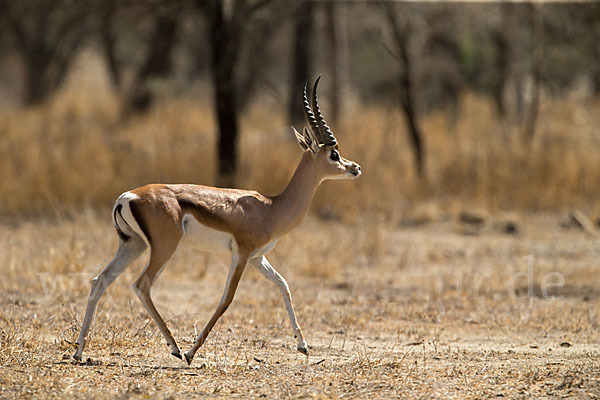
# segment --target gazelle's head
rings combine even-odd
[[[361,167],[357,163],[343,158],[340,154],[338,143],[331,130],[321,113],[318,105],[317,96],[317,87],[320,79],[320,75],[315,82],[313,89],[310,106],[307,94],[307,83],[304,84],[303,91],[303,103],[305,116],[308,126],[305,126],[302,134],[292,127],[297,140],[302,149],[312,157],[313,162],[317,163],[322,174],[322,179],[354,179],[361,175]]]

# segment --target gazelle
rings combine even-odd
[[[298,345],[296,350],[308,355],[308,348],[295,314],[288,283],[271,265],[265,256],[273,249],[280,238],[299,224],[306,213],[317,188],[323,180],[357,178],[362,172],[358,164],[341,157],[336,139],[320,112],[317,100],[317,88],[320,77],[314,83],[310,107],[305,83],[303,90],[303,104],[308,127],[304,127],[302,135],[292,127],[296,138],[304,153],[292,178],[285,190],[277,196],[266,196],[253,191],[226,189],[187,184],[168,185],[164,184],[152,184],[123,193],[117,200],[112,212],[113,220],[119,239],[119,246],[115,257],[93,281],[74,359],[81,360],[91,322],[99,299],[108,286],[136,259],[149,247],[150,251],[149,262],[133,285],[133,289],[165,338],[174,356],[182,358],[178,345],[152,301],[150,294],[151,287],[166,264],[181,244],[205,251],[219,253],[232,253],[231,265],[221,300],[213,315],[195,340],[191,349],[183,355],[189,365],[217,321],[231,303],[245,267],[249,263],[276,285],[281,292]]]

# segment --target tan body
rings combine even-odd
[[[305,151],[293,176],[285,190],[278,196],[266,196],[253,191],[217,188],[198,185],[148,185],[125,193],[118,198],[113,209],[113,219],[120,238],[120,243],[115,258],[93,281],[75,358],[80,361],[97,303],[105,289],[118,277],[129,264],[149,248],[150,254],[148,263],[134,284],[134,290],[160,330],[175,356],[181,358],[180,350],[167,326],[152,302],[150,291],[152,285],[180,244],[201,250],[218,253],[231,253],[232,261],[222,298],[216,310],[185,356],[189,364],[219,318],[231,303],[245,267],[249,263],[278,286],[283,298],[298,345],[298,351],[308,354],[307,346],[296,318],[287,281],[269,264],[265,255],[274,248],[278,239],[299,224],[309,208],[313,196],[319,184],[326,179],[354,178],[360,175],[360,165],[340,157],[337,144],[323,145],[314,134],[305,130],[306,139],[296,132],[297,139]]]
[[[309,207],[312,196],[320,180],[319,175],[302,167],[295,178],[294,184],[278,196],[266,196],[253,191],[217,188],[198,185],[166,185],[158,184],[148,185],[129,192],[138,197],[129,203],[136,221],[147,221],[147,226],[140,226],[151,243],[153,235],[163,237],[168,232],[169,236],[181,239],[185,232],[184,215],[191,215],[199,223],[209,228],[230,234],[242,251],[253,252],[287,233],[299,223]],[[311,158],[308,151],[303,158]],[[300,165],[309,163],[305,161]]]

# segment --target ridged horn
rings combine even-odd
[[[326,122],[320,111],[318,104],[317,93],[317,89],[321,76],[316,79],[313,89],[312,96],[312,108],[317,117],[317,121],[319,129],[319,140],[324,146],[328,146],[335,145],[337,141],[332,131]]]
[[[320,132],[319,125],[315,116],[313,112],[310,107],[307,94],[307,82],[305,81],[303,88],[303,106],[305,117],[310,126],[310,130],[314,136],[317,141],[320,142],[320,136],[321,138]]]

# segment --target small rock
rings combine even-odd
[[[459,217],[459,221],[463,223],[469,224],[480,225],[484,223],[485,222],[485,218],[481,215],[472,212],[464,211],[460,213]]]
[[[567,348],[572,346],[573,345],[569,342],[565,341],[560,343],[560,347],[564,347]]]
[[[561,228],[568,229],[574,228],[578,229],[582,229],[583,227],[582,225],[572,213],[569,213],[561,220],[559,224]]]
[[[502,224],[503,226],[502,230],[503,230],[504,233],[513,235],[518,233],[518,228],[517,224],[511,221],[507,221]]]

